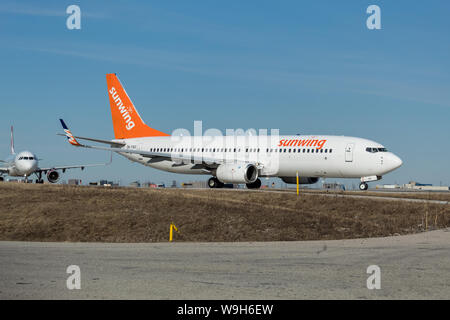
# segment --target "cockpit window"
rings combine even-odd
[[[388,152],[388,150],[387,149],[383,147],[383,148],[368,147],[367,146],[366,151],[371,153],[382,152]]]

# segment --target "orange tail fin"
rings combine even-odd
[[[110,104],[115,137],[117,139],[123,139],[144,137],[163,136],[169,136],[169,134],[164,133],[150,127],[144,123],[128,95],[115,74],[107,74],[106,76],[108,93]]]

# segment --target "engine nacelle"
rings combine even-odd
[[[244,184],[252,183],[256,181],[258,177],[258,170],[255,165],[251,164],[220,164],[216,170],[216,176],[221,182],[226,183],[246,183]]]
[[[59,178],[60,178],[60,174],[55,170],[49,170],[47,173],[47,179],[50,183],[54,183],[58,182]]]
[[[320,178],[316,177],[299,177],[299,184],[313,184],[318,182]],[[288,184],[296,184],[296,177],[279,177],[283,180],[282,181]]]

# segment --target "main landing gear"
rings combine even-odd
[[[208,184],[209,188],[222,188],[224,187],[224,183],[220,182],[216,177],[212,177],[208,180]],[[259,178],[252,183],[246,184],[247,188],[250,189],[259,189],[261,186],[261,181]]]
[[[364,182],[361,182],[359,186],[359,189],[362,191],[364,191],[368,190],[368,184]]]
[[[253,183],[246,184],[247,188],[250,189],[259,189],[261,186],[261,181],[260,179],[256,179]]]
[[[215,177],[211,177],[208,181],[208,186],[211,188],[222,188],[224,185],[225,184],[221,182]]]
[[[35,180],[35,183],[38,184],[43,184],[44,182],[44,180],[42,178],[42,171],[38,171],[40,172],[36,173],[36,175],[38,179]]]

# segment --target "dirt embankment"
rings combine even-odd
[[[174,235],[175,241],[263,241],[341,239],[384,236],[413,233],[450,226],[450,205],[333,197],[307,194],[255,192],[216,190],[154,189],[84,187],[53,185],[31,185],[7,183],[0,183],[0,240],[103,242],[153,242],[168,241],[170,223],[174,222],[181,232]]]

